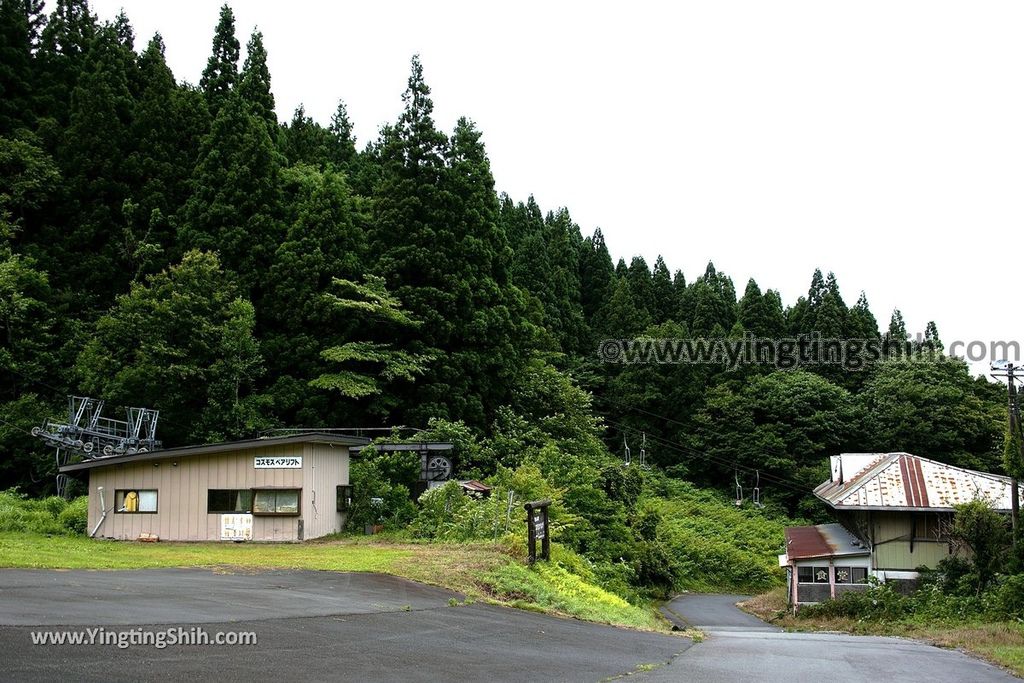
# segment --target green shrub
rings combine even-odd
[[[57,517],[59,523],[67,530],[72,533],[78,534],[82,534],[86,533],[88,520],[88,496],[81,496],[68,503]]]
[[[1024,574],[1016,574],[1006,578],[998,589],[995,598],[995,604],[1000,613],[1005,617],[1019,620],[1024,618]]]
[[[39,507],[55,517],[56,517],[67,507],[68,501],[61,497],[57,496],[51,496],[39,501]]]
[[[52,497],[40,500],[28,498],[14,489],[0,492],[0,531],[21,532],[49,535],[60,534],[83,533],[85,529],[88,504],[88,497],[81,497],[70,504],[62,498]]]
[[[802,608],[798,614],[807,617],[843,618],[873,620],[896,620],[901,619],[913,613],[913,606],[911,598],[897,592],[891,584],[876,584],[863,591],[852,591],[844,593],[838,598]]]

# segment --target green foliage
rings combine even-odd
[[[784,527],[793,523],[785,518],[774,517],[764,511],[751,508],[739,508],[715,492],[698,489],[689,484],[669,480],[664,483],[664,497],[652,498],[646,502],[661,517],[656,536],[667,550],[674,564],[675,584],[676,589],[760,591],[781,584],[783,577],[777,562],[777,555],[781,550]]]
[[[226,4],[221,7],[218,25],[215,30],[212,53],[204,70],[199,84],[206,97],[207,103],[211,112],[216,115],[228,98],[238,79],[238,62],[240,55],[240,45],[235,33],[235,19],[231,8]]]
[[[1007,520],[992,508],[991,504],[983,500],[975,500],[970,502],[956,505],[952,528],[950,532],[951,537],[971,552],[971,563],[974,570],[971,578],[977,595],[982,594],[990,584],[996,575],[1005,565],[1008,547]]]
[[[266,122],[252,113],[248,104],[233,91],[224,102],[213,121],[211,130],[202,142],[198,162],[192,175],[192,193],[180,213],[178,239],[181,250],[196,249],[218,252],[225,268],[235,273],[246,293],[258,300],[264,291],[262,283],[284,234],[282,222],[283,199],[280,173],[284,160],[274,145]]]
[[[0,492],[0,532],[24,532],[36,534],[57,535],[80,534],[85,532],[88,510],[88,496],[83,496],[70,502],[60,497],[50,497],[42,499],[30,499],[15,489]]]
[[[381,394],[386,386],[398,380],[412,382],[425,373],[430,362],[435,356],[429,353],[417,353],[396,349],[389,343],[369,341],[353,341],[324,349],[321,354],[324,359],[336,364],[346,364],[346,368],[323,374],[310,382],[313,387],[336,390],[347,398],[356,399]],[[368,320],[393,330],[418,327],[419,323],[407,315],[401,307],[401,302],[388,293],[382,278],[369,275],[365,284],[358,284],[347,280],[335,279],[334,284],[346,296],[324,295],[333,307],[359,320]]]
[[[367,525],[382,525],[387,529],[399,529],[407,526],[417,512],[411,499],[409,489],[405,484],[396,482],[409,478],[407,474],[403,476],[395,465],[379,458],[363,456],[360,460],[353,461],[350,466],[350,480],[353,492],[352,507],[348,514],[347,526],[358,533]],[[415,463],[416,471],[419,463]]]
[[[539,563],[530,568],[517,564],[507,564],[489,573],[485,578],[492,593],[511,604],[528,609],[540,606],[588,620],[606,623],[620,623],[646,628],[656,628],[656,622],[653,616],[630,604],[621,597],[589,584],[585,580],[556,563]]]
[[[866,385],[858,400],[866,414],[864,433],[868,436],[867,450],[906,451],[955,465],[984,471],[999,472],[1003,428],[1006,423],[1005,407],[981,395],[964,361],[944,358],[938,361],[920,360],[898,360],[882,363]]]
[[[268,424],[263,414],[267,400],[253,389],[262,371],[262,359],[253,332],[255,321],[252,304],[236,295],[238,291],[213,254],[195,251],[187,253],[180,264],[153,276],[118,299],[114,307],[97,322],[95,333],[82,351],[76,364],[84,389],[112,401],[153,406],[163,411],[162,428],[165,443],[177,444],[243,437]]]
[[[714,462],[701,465],[705,478],[697,480],[708,483],[732,481],[736,465],[744,468],[744,474],[755,469],[778,480],[799,482],[800,486],[784,489],[772,488],[772,496],[793,504],[828,476],[823,467],[829,455],[851,449],[860,434],[861,415],[859,407],[849,392],[810,372],[792,371],[753,377],[749,382],[722,384],[707,393],[704,407],[695,418],[694,443],[700,452],[691,457],[702,459],[702,454],[710,455]]]

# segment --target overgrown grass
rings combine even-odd
[[[31,499],[13,489],[0,492],[0,532],[10,531],[40,534],[79,534],[84,533],[87,519],[88,499],[86,495],[69,502],[60,497],[54,496],[42,499]]]
[[[961,619],[951,618],[924,620],[908,618],[878,620],[853,618],[833,615],[815,615],[813,611],[804,611],[801,616],[795,616],[787,610],[787,599],[785,588],[778,588],[740,604],[741,608],[775,625],[794,631],[833,631],[864,635],[879,635],[915,638],[943,647],[963,649],[1009,669],[1019,676],[1024,676],[1024,623],[1017,621],[988,621],[980,619]]]
[[[597,622],[626,625],[643,629],[662,630],[665,626],[661,619],[651,610],[632,605],[620,597],[586,582],[577,575],[556,564],[540,563],[530,568],[518,563],[506,563],[492,570],[482,577],[491,597],[517,607],[557,613]]]
[[[650,498],[650,503],[662,517],[658,530],[658,538],[665,543],[672,558],[677,563],[678,589],[706,592],[726,591],[757,592],[779,585],[784,581],[784,572],[778,567],[777,555],[781,552],[785,527],[793,522],[750,506],[739,508],[716,492],[700,489],[684,482],[672,481],[667,486],[666,497]]]
[[[386,573],[453,590],[468,598],[591,621],[643,629],[668,630],[668,626],[650,605],[635,606],[595,585],[572,570],[573,558],[568,553],[566,564],[542,563],[529,567],[522,562],[519,551],[497,543],[441,544],[410,543],[377,538],[339,537],[292,544],[177,543],[173,542],[145,543],[95,540],[80,536],[47,536],[3,531],[0,535],[0,567],[15,568],[82,569],[104,570],[179,567],[202,567],[229,570],[299,569]]]

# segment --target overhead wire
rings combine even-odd
[[[713,462],[727,468],[741,469],[756,476],[758,469],[735,462],[731,462],[713,455],[695,450],[673,441],[651,434],[647,435],[660,445],[671,450],[687,455]],[[773,475],[761,474],[760,477],[799,493],[807,493],[807,486],[793,480]],[[636,434],[640,432],[637,428],[606,418],[606,422],[619,428]]]

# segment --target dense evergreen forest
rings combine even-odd
[[[911,338],[898,310],[882,331],[863,293],[849,306],[834,276],[808,266],[809,292],[792,304],[750,279],[739,292],[730,277],[709,263],[704,273],[673,272],[665,260],[614,259],[601,231],[581,230],[567,210],[497,194],[481,132],[465,117],[450,132],[438,129],[423,66],[416,57],[394,118],[373,141],[357,144],[343,101],[328,124],[313,121],[300,106],[286,123],[279,122],[261,33],[251,34],[243,52],[230,7],[222,8],[207,66],[196,85],[181,81],[168,69],[160,35],[138,44],[127,16],[100,22],[84,0],[0,0],[0,485],[38,494],[52,490],[53,459],[27,431],[48,416],[63,414],[67,394],[101,396],[111,405],[140,405],[161,409],[160,435],[167,446],[245,437],[279,426],[406,425],[457,442],[460,473],[483,477],[531,463],[565,490],[567,505],[588,519],[572,526],[576,548],[615,558],[615,539],[630,536],[629,478],[614,472],[627,441],[636,460],[644,434],[646,461],[671,477],[727,491],[759,482],[763,497],[792,513],[817,514],[806,493],[826,477],[826,457],[842,450],[904,450],[960,465],[1001,472],[1006,390],[971,376],[962,361],[887,360],[855,372],[828,365],[781,370],[766,365],[610,364],[595,352],[602,339],[821,335],[901,341]],[[941,350],[937,327],[930,323],[923,344]]]

